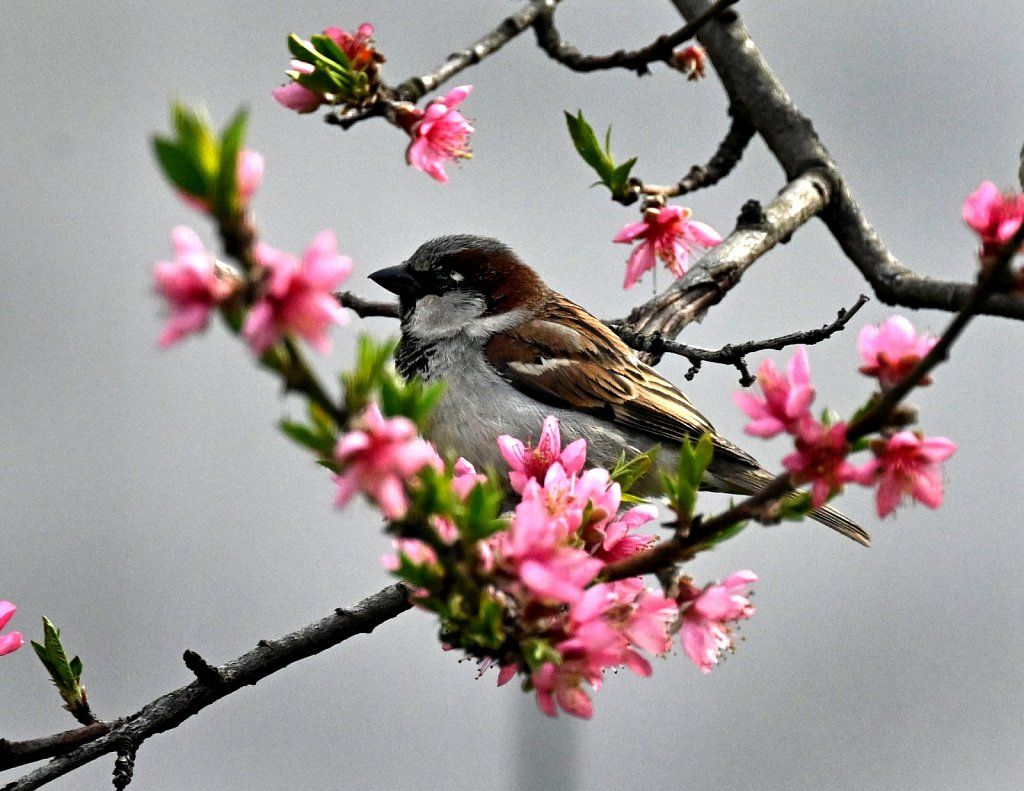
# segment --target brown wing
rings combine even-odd
[[[679,442],[684,437],[695,439],[707,431],[714,436],[717,453],[748,464],[756,464],[751,457],[716,434],[712,425],[674,385],[638,359],[637,354],[604,324],[568,300],[552,300],[541,316],[491,337],[484,352],[494,368],[516,388],[543,402],[576,409],[598,415],[651,436],[656,441]]]

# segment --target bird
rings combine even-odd
[[[713,456],[700,488],[739,495],[755,495],[774,477],[752,456],[721,435],[681,390],[651,367],[607,325],[553,289],[507,245],[496,239],[468,234],[447,235],[425,242],[403,263],[373,272],[368,278],[399,297],[401,336],[395,352],[395,365],[401,377],[446,382],[445,391],[429,417],[423,433],[440,451],[462,456],[474,464],[501,470],[504,462],[495,439],[502,434],[531,438],[548,414],[557,418],[564,441],[586,438],[588,465],[612,468],[625,451],[627,458],[660,445],[656,463],[662,470],[674,471],[683,437],[695,441],[707,433],[713,442]],[[810,512],[811,518],[864,545],[869,545],[869,533],[836,509],[827,505]],[[636,483],[630,493],[642,498],[660,495],[660,477],[652,470]]]

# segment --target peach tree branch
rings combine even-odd
[[[103,723],[107,731],[80,729],[74,739],[68,739],[66,733],[33,741],[40,745],[34,753],[18,746],[27,743],[7,743],[7,763],[0,764],[0,768],[7,768],[54,755],[54,744],[65,738],[65,747],[91,737],[89,741],[74,748],[42,767],[5,786],[1,791],[29,791],[40,787],[108,753],[125,751],[125,743],[131,743],[135,750],[148,738],[173,728],[217,701],[248,685],[252,685],[295,662],[317,654],[359,634],[368,634],[378,626],[410,609],[406,588],[401,584],[394,584],[348,608],[340,608],[328,617],[274,640],[261,640],[256,648],[223,665],[215,667],[204,662],[193,652],[188,652],[187,665],[194,671],[200,663],[203,669],[192,683],[157,698],[135,713],[110,723]]]
[[[821,209],[821,217],[845,254],[864,276],[881,302],[915,308],[934,308],[952,312],[960,309],[972,295],[973,283],[946,281],[918,275],[901,263],[881,240],[859,207],[838,165],[816,133],[810,120],[799,111],[758,51],[734,9],[701,27],[697,37],[706,50],[729,97],[734,112],[745,117],[758,131],[791,180],[813,168],[828,184],[826,206]],[[1024,298],[997,293],[987,300],[981,312],[985,314],[1024,319]],[[711,6],[706,0],[671,0],[686,19],[701,18]]]

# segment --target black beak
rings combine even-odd
[[[420,287],[418,281],[410,274],[407,263],[382,269],[367,276],[379,285],[402,298],[415,296]]]

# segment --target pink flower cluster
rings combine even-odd
[[[657,592],[647,590],[639,578],[593,584],[608,558],[634,552],[649,545],[654,537],[634,535],[631,530],[655,517],[649,507],[636,508],[617,518],[621,489],[609,480],[608,470],[591,469],[581,473],[568,473],[557,460],[553,462],[540,480],[531,477],[525,485],[510,528],[496,536],[493,543],[494,566],[511,580],[506,591],[522,619],[537,618],[536,629],[549,639],[562,661],[544,663],[530,672],[539,707],[550,716],[556,716],[556,705],[574,716],[589,718],[593,707],[582,683],[599,690],[604,669],[624,665],[643,677],[652,673],[650,663],[637,652],[638,648],[660,656],[671,647],[670,630],[679,612],[675,603]]]
[[[691,210],[683,207],[669,206],[665,207],[651,207],[645,210],[643,220],[624,226],[614,238],[613,242],[629,244],[638,240],[643,240],[632,252],[628,259],[624,286],[627,290],[637,283],[644,273],[654,268],[659,258],[676,278],[682,277],[688,269],[690,256],[694,251],[718,245],[723,239],[714,229],[702,222],[690,220]]]
[[[645,587],[640,577],[607,583],[594,581],[605,565],[650,547],[655,538],[634,531],[657,517],[657,509],[647,504],[619,513],[621,490],[604,468],[584,470],[586,446],[580,439],[563,448],[557,419],[549,416],[544,422],[537,447],[528,447],[514,437],[500,436],[499,447],[510,466],[512,485],[522,496],[510,528],[492,539],[494,568],[509,579],[505,592],[522,621],[536,620],[536,631],[545,635],[561,658],[530,669],[530,678],[541,710],[554,717],[559,709],[581,718],[590,718],[594,707],[585,686],[599,690],[605,669],[624,665],[642,677],[652,674],[651,664],[639,651],[661,656],[671,648],[671,635],[680,618],[680,602],[687,606],[682,643],[687,653],[702,669],[717,659],[719,648],[708,659],[707,639],[696,639],[696,634],[725,634],[725,621],[750,615],[752,608],[741,615],[711,604],[713,594],[688,597],[677,602]],[[506,667],[498,683],[506,681],[515,673]]]
[[[381,563],[384,568],[392,572],[399,572],[403,562],[408,564],[429,570],[436,570],[439,576],[443,573],[443,569],[439,568],[437,554],[431,545],[425,541],[415,538],[398,538],[392,540],[393,554],[381,556]],[[460,457],[454,466],[452,484],[453,491],[464,502],[472,489],[479,484],[486,482],[487,476],[477,473],[472,464]],[[436,540],[447,545],[453,544],[459,537],[458,527],[444,517],[434,514],[430,519],[430,524],[435,534]],[[490,569],[492,560],[490,548],[485,545],[479,545],[481,564]],[[413,600],[430,595],[430,591],[414,587],[412,591]],[[427,462],[432,466],[437,466],[441,461],[436,457]]]
[[[557,418],[547,417],[535,448],[505,434],[498,441],[520,499],[507,528],[467,548],[440,551],[460,541],[459,529],[445,518],[433,516],[431,536],[394,539],[394,553],[381,558],[384,566],[407,581],[421,606],[444,614],[445,585],[454,584],[458,591],[455,612],[476,613],[467,585],[477,586],[487,607],[499,607],[498,629],[514,625],[495,645],[489,637],[482,652],[481,674],[492,664],[499,664],[498,685],[505,684],[521,671],[534,691],[539,709],[553,718],[560,710],[581,718],[591,718],[594,707],[588,690],[599,690],[606,669],[624,666],[641,676],[650,676],[653,667],[643,653],[663,656],[671,647],[675,630],[681,630],[684,652],[706,673],[730,645],[731,623],[753,614],[744,588],[757,578],[745,570],[701,590],[684,580],[676,599],[645,587],[641,576],[610,582],[596,581],[605,566],[648,548],[656,538],[636,531],[657,517],[657,508],[645,504],[620,512],[622,492],[604,468],[584,470],[587,445],[580,439],[563,448]],[[401,517],[407,505],[404,480],[427,464],[441,468],[435,453],[414,435],[414,426],[403,418],[383,419],[374,404],[362,419],[363,427],[343,437],[334,455],[344,466],[338,481],[339,504],[348,500],[357,489],[367,493],[388,515]],[[476,485],[487,480],[461,458],[454,467],[453,490],[464,502]],[[460,559],[449,569],[441,555]]]
[[[369,23],[362,23],[354,35],[336,27],[330,27],[324,30],[323,34],[331,39],[342,51],[349,61],[347,70],[352,73],[365,72],[373,73],[384,58],[372,45],[374,27]],[[273,90],[271,95],[282,106],[300,113],[312,113],[325,103],[335,103],[339,98],[329,93],[318,92],[297,82],[300,77],[313,74],[316,68],[313,64],[302,60],[292,59],[288,73],[292,81]]]
[[[388,519],[399,519],[405,515],[409,505],[404,483],[414,474],[427,465],[441,470],[444,465],[431,444],[417,437],[415,424],[406,417],[384,418],[377,403],[371,403],[357,422],[358,427],[341,437],[334,450],[334,456],[343,469],[334,479],[337,486],[336,503],[339,507],[345,505],[355,493],[361,491],[377,504]]]
[[[531,480],[542,480],[550,467],[557,462],[568,474],[577,474],[582,471],[586,457],[586,439],[580,438],[571,443],[563,450],[561,446],[561,436],[558,420],[550,415],[543,422],[539,439],[535,447],[528,447],[520,440],[509,435],[498,436],[497,442],[501,454],[510,467],[509,478],[514,491],[522,494],[527,483]]]
[[[456,108],[468,97],[472,89],[471,84],[453,88],[445,97],[431,101],[425,109],[413,107],[400,114],[398,120],[410,135],[411,141],[406,152],[407,163],[444,184],[449,180],[444,166],[447,162],[471,158],[469,147],[469,136],[476,130]]]
[[[818,508],[850,482],[877,487],[876,506],[880,517],[890,514],[905,495],[934,508],[943,502],[940,463],[953,454],[956,445],[946,438],[926,438],[906,430],[877,440],[871,445],[875,458],[859,468],[847,461],[851,448],[846,439],[847,424],[842,421],[827,426],[811,416],[810,407],[814,395],[805,348],[799,347],[782,375],[770,359],[763,361],[758,373],[762,396],[746,392],[734,393],[734,402],[752,419],[745,430],[754,436],[771,437],[786,431],[795,438],[795,452],[783,458],[783,464],[797,483],[811,483],[812,506]],[[905,319],[898,317],[887,321],[879,328],[868,328],[861,333],[859,347],[864,366],[860,371],[878,377],[883,389],[900,380],[935,343],[934,339],[918,335]]]
[[[288,332],[303,336],[318,352],[328,353],[332,345],[326,331],[331,324],[346,324],[347,315],[332,293],[350,273],[353,265],[351,259],[337,254],[335,234],[326,230],[316,236],[299,261],[292,255],[261,243],[256,246],[253,257],[268,272],[265,291],[248,314],[242,332],[256,353],[261,354]]]
[[[12,631],[5,634],[0,634],[0,656],[12,653],[21,647],[25,643],[20,632]],[[16,606],[9,601],[4,600],[0,600],[0,631],[6,626],[16,611]]]
[[[254,250],[255,262],[267,272],[261,295],[248,313],[242,331],[254,351],[260,355],[287,333],[299,334],[323,354],[332,348],[326,329],[332,324],[346,324],[347,315],[332,293],[352,270],[352,260],[337,254],[335,236],[329,231],[323,231],[310,243],[301,260],[261,243]],[[154,271],[155,288],[167,301],[170,317],[159,339],[160,347],[169,347],[189,334],[205,330],[211,312],[239,294],[244,282],[234,271],[219,263],[207,252],[195,231],[180,225],[172,231],[174,261],[157,263]]]

